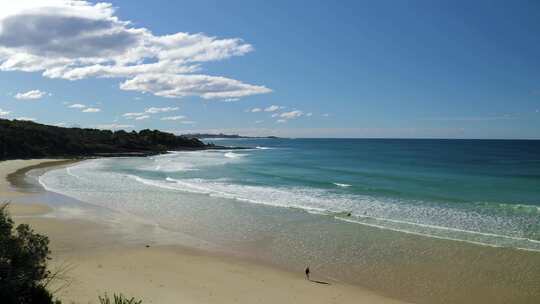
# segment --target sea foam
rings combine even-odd
[[[351,186],[350,184],[340,183],[333,183],[334,185],[339,187],[346,188]]]

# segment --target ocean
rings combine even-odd
[[[507,297],[494,293],[494,301],[517,298],[525,288],[537,296],[540,287],[534,283],[540,270],[540,141],[499,140],[371,139],[213,139],[207,141],[220,145],[245,147],[249,149],[176,152],[143,158],[114,158],[87,160],[66,168],[51,170],[38,178],[44,189],[141,220],[166,233],[172,233],[166,241],[174,243],[175,232],[214,246],[298,270],[308,264],[331,279],[358,282],[374,290],[382,290],[406,299],[430,302],[441,297],[459,302],[458,292],[480,290],[487,280],[496,280],[493,286],[516,287]],[[504,272],[505,278],[489,278],[489,271]],[[444,273],[444,283],[431,282],[440,277]],[[467,288],[460,285],[465,278],[469,283]],[[384,287],[394,282],[394,288]],[[426,297],[427,288],[432,294]]]

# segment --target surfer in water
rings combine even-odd
[[[307,267],[306,267],[305,271],[306,279],[309,280],[310,280],[310,270],[309,266]]]

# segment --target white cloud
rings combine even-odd
[[[160,74],[140,74],[120,84],[120,88],[124,90],[131,90],[143,92],[149,92],[161,97],[174,98],[178,98],[190,96],[199,96],[205,99],[228,98],[238,98],[256,94],[269,93],[271,90],[263,86],[250,85],[233,79],[223,77],[202,75],[168,74],[162,73]]]
[[[179,115],[178,116],[174,116],[164,117],[160,119],[165,121],[169,120],[173,121],[178,120],[182,120],[186,118],[185,116]]]
[[[331,115],[327,113],[325,113],[321,115],[324,117],[328,117]]]
[[[133,119],[137,120],[142,120],[150,118],[150,115],[141,115],[143,116],[138,116]]]
[[[67,107],[70,108],[82,109],[86,108],[86,105],[82,104],[78,104],[78,103],[76,104],[72,104]]]
[[[303,115],[303,112],[298,110],[293,110],[295,111],[285,112],[280,114],[279,117],[283,118],[284,119],[292,119],[297,118]]]
[[[249,111],[253,113],[264,111],[260,108],[254,108]]]
[[[147,108],[145,111],[145,113],[153,114],[162,113],[168,112],[175,111],[179,110],[179,107],[164,107],[160,108],[154,107],[150,107],[152,108]]]
[[[17,93],[15,96],[16,99],[23,100],[35,100],[40,99],[48,93],[38,90],[29,90],[31,91]],[[0,51],[0,56],[1,54],[1,49]]]
[[[259,124],[265,122],[262,120],[258,120],[254,122],[257,124]]]
[[[180,122],[183,124],[194,124],[197,122],[193,121],[187,121],[185,120]]]
[[[0,108],[0,116],[6,116],[10,114],[12,112],[10,111],[4,110]]]
[[[308,114],[307,112],[305,116],[310,117],[314,114],[310,112]]]
[[[276,117],[280,119],[276,120],[276,123],[286,123],[288,120],[295,119],[304,115],[304,114],[302,111],[298,110],[292,110],[294,111],[279,113],[275,113],[270,116],[272,117]]]
[[[124,113],[122,116],[127,119],[130,119],[141,120],[150,118],[150,114],[154,114],[170,112],[179,110],[179,107],[160,107],[162,108],[155,107],[146,108],[144,112],[138,112]]]
[[[16,120],[29,121],[33,121],[37,120],[35,118],[25,117],[20,117],[16,118]]]
[[[121,124],[103,124],[95,126],[98,129],[107,129],[111,130],[126,129],[130,129],[134,127],[133,125]]]
[[[137,117],[145,115],[145,113],[143,112],[137,112],[133,113],[125,113],[121,116],[127,118],[128,118],[128,119]]]
[[[42,72],[43,77],[76,80],[92,77],[105,78],[121,78],[128,79],[119,85],[121,89],[152,93],[158,96],[177,98],[188,96],[199,96],[206,99],[232,100],[246,96],[271,92],[267,87],[247,84],[237,80],[214,76],[188,74],[202,71],[201,63],[221,60],[236,56],[241,56],[252,51],[254,47],[237,38],[222,39],[201,34],[191,34],[182,32],[166,35],[154,35],[149,29],[136,27],[130,22],[119,19],[115,14],[115,9],[110,3],[75,0],[20,0],[3,3],[0,15],[0,71]]]
[[[237,101],[240,99],[238,98],[227,98],[222,101],[226,102],[230,102]]]
[[[54,126],[61,127],[66,127],[68,124],[64,122],[62,122],[54,124]]]
[[[87,113],[96,113],[101,111],[101,109],[97,108],[93,108],[89,107],[83,110],[82,111],[82,112]]]
[[[282,106],[272,105],[264,109],[265,112],[274,112],[276,111],[285,108]]]

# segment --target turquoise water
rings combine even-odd
[[[230,217],[222,221],[234,225],[235,209],[243,207],[269,206],[291,210],[302,210],[316,217],[329,217],[340,221],[428,237],[462,241],[481,245],[510,247],[536,251],[540,250],[540,141],[535,141],[332,139],[243,139],[239,140],[212,140],[218,144],[253,148],[244,150],[180,152],[144,158],[125,158],[90,160],[66,169],[52,171],[41,177],[40,181],[47,189],[102,206],[123,211],[152,220],[169,229],[185,229],[186,214],[199,210],[193,217],[203,218],[202,208],[219,210]],[[219,235],[230,240],[245,237],[231,230],[227,236]],[[207,221],[216,221],[209,216]]]

